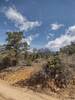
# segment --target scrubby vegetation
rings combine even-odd
[[[1,51],[1,55],[3,54],[4,55],[4,57],[3,56],[1,60],[2,61],[1,64],[2,66],[9,67],[9,66],[16,66],[19,63],[19,59],[22,52],[24,52],[24,55],[28,47],[28,45],[27,42],[24,41],[22,41],[24,39],[23,32],[8,32],[6,34],[7,35],[7,38],[6,41],[7,41],[7,44],[5,45],[5,47],[4,47],[4,52],[3,52],[3,50]],[[3,54],[4,53],[4,54]],[[4,68],[4,67],[3,68]]]
[[[70,81],[72,78],[72,72],[69,67],[64,64],[62,64],[60,59],[56,56],[53,56],[53,58],[52,56],[50,60],[49,58],[49,61],[44,65],[43,66],[41,70],[41,71],[38,72],[32,75],[29,79],[20,81],[21,82],[15,83],[18,84],[23,87],[25,86],[29,86],[27,87],[35,90],[42,90],[48,88],[46,89],[51,89],[53,91],[57,91],[57,88],[63,88],[67,87],[70,82]]]
[[[72,41],[71,45],[66,46],[60,49],[61,54],[62,53],[66,53],[67,55],[71,55],[75,53],[75,43],[73,42]]]
[[[65,59],[65,63],[64,61],[65,57],[64,55],[66,55],[66,58],[74,56],[73,57],[74,59],[75,51],[75,43],[73,43],[70,45],[63,48],[61,48],[59,52],[52,52],[48,49],[44,48],[46,49],[39,49],[41,50],[34,49],[32,53],[30,52],[28,52],[29,46],[25,40],[25,37],[23,36],[23,32],[8,32],[7,35],[7,40],[6,38],[7,44],[3,46],[2,46],[4,48],[1,48],[1,46],[0,47],[0,70],[2,70],[6,68],[14,66],[16,68],[18,66],[27,66],[27,67],[32,65],[34,63],[39,63],[43,64],[41,66],[41,70],[38,71],[31,75],[31,77],[30,77],[26,80],[21,80],[18,82],[14,84],[19,84],[19,85],[24,87],[27,86],[29,87],[27,88],[31,88],[36,90],[41,89],[39,90],[47,89],[51,89],[53,91],[57,91],[57,88],[66,88],[70,83],[73,78],[74,80],[75,74],[74,75],[75,67],[75,63],[71,64],[68,64]],[[44,61],[44,65],[43,63]],[[62,55],[64,56],[61,56]]]

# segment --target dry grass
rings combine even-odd
[[[19,81],[28,79],[31,75],[35,73],[41,69],[41,65],[39,64],[33,64],[33,65],[29,67],[27,66],[20,67],[19,69],[15,70],[15,67],[13,71],[8,71],[6,70],[1,72],[0,74],[0,78],[6,81],[11,84],[14,84],[18,82]]]
[[[23,80],[29,78],[33,71],[33,69],[31,67],[30,69],[26,69],[18,70],[18,71],[7,75],[4,79],[5,80],[9,82],[11,84],[13,84],[21,80]]]
[[[0,73],[0,77],[6,81],[11,84],[14,84],[22,80],[26,80],[26,79],[30,78],[31,75],[35,73],[41,69],[41,65],[43,64],[42,61],[40,65],[40,62],[38,65],[37,63],[32,65],[33,66],[29,67],[27,66],[26,68],[26,66],[18,68],[19,69],[15,70],[16,69],[15,67],[13,71],[2,71],[4,72]],[[60,98],[63,98],[60,100],[75,100],[75,85],[70,85],[69,88],[67,88],[63,90],[61,90],[61,91],[57,93]],[[67,61],[66,62],[67,58],[66,56],[65,59],[63,58],[65,61],[66,63]],[[0,100],[3,100],[5,99],[1,99],[1,98],[0,96]],[[68,59],[70,59],[71,62],[71,59],[69,58]]]

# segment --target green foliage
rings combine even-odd
[[[71,43],[71,45],[65,46],[65,47],[60,49],[60,52],[65,53],[69,55],[74,54],[75,52],[75,43]]]
[[[51,58],[50,58],[47,64],[48,64],[49,68],[58,66],[61,62],[59,58],[56,56]]]
[[[27,60],[26,62],[26,66],[31,66],[32,65],[32,61],[31,60]]]
[[[7,50],[9,55],[11,56],[12,54],[13,53],[17,63],[18,63],[18,57],[21,52],[26,52],[26,51],[28,47],[28,46],[27,42],[21,40],[25,38],[23,35],[23,32],[7,32],[7,40],[6,38],[7,42],[6,49]]]
[[[60,88],[65,86],[69,83],[70,79],[71,77],[72,79],[71,75],[72,77],[72,73],[69,68],[69,67],[62,63],[61,62],[61,61],[58,56],[54,56],[56,57],[51,58],[47,63],[44,68],[44,70],[47,75],[50,79],[54,79],[55,80],[55,84],[59,87],[60,87]]]
[[[6,56],[2,58],[1,62],[2,66],[7,67],[11,66],[15,66],[17,63],[15,58],[8,55],[6,55]]]
[[[6,39],[8,43],[7,45],[7,49],[9,49],[9,50],[13,48],[16,50],[18,49],[20,45],[20,41],[21,41],[23,37],[23,33],[21,32],[7,32],[7,39]]]
[[[9,56],[5,56],[2,60],[3,67],[4,66],[10,66],[11,65],[11,61]]]

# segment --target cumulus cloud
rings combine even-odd
[[[21,42],[24,43],[22,42],[27,42],[29,46],[33,40],[39,36],[39,34],[34,34],[36,35],[31,35],[26,38],[23,38]]]
[[[15,27],[19,29],[21,31],[26,31],[35,27],[39,27],[41,24],[41,22],[35,21],[30,21],[24,16],[14,7],[10,7],[5,9],[4,10],[3,12],[8,19],[9,20],[11,20],[14,24],[15,22]]]
[[[59,37],[58,37],[54,40],[48,42],[46,46],[48,48],[53,49],[51,50],[56,50],[56,51],[63,47],[71,44],[71,42],[75,42],[75,25],[70,27],[69,27],[66,32],[66,33],[62,35]]]
[[[53,30],[57,30],[64,26],[63,24],[54,23],[50,25],[51,29]]]
[[[67,31],[65,32],[68,34],[74,35],[75,33],[75,25],[70,27],[69,27]]]

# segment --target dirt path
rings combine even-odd
[[[1,80],[0,81],[0,100],[59,100],[55,98],[53,98],[51,97],[46,95],[32,92],[29,92],[29,90],[25,92],[18,88],[13,87]]]

